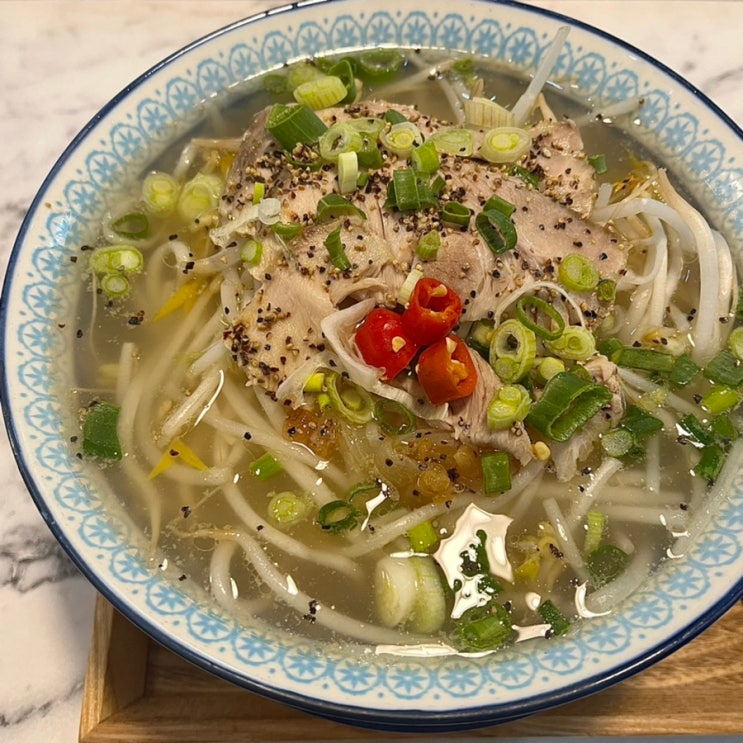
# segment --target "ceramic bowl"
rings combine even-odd
[[[240,625],[199,594],[188,591],[173,574],[148,569],[142,538],[92,468],[79,459],[61,432],[68,414],[65,392],[70,387],[74,333],[61,327],[73,311],[82,285],[70,256],[94,233],[108,194],[132,167],[141,167],[201,116],[202,104],[247,79],[296,58],[339,50],[389,45],[460,50],[505,61],[526,75],[535,68],[560,24],[573,27],[552,78],[573,97],[603,106],[633,97],[645,100],[631,133],[681,181],[732,245],[743,245],[743,142],[740,130],[694,88],[645,54],[587,26],[527,6],[474,0],[407,0],[337,0],[290,5],[227,27],[183,49],[136,80],[106,106],[73,141],[49,175],[29,211],[12,254],[3,296],[4,412],[18,463],[34,500],[57,538],[86,576],[123,614],[168,648],[225,679],[313,713],[357,725],[414,732],[463,729],[514,719],[592,693],[657,661],[703,630],[743,595],[743,467],[733,476],[728,499],[688,555],[667,563],[613,614],[585,623],[566,641],[527,643],[488,657],[409,658],[385,659],[370,653],[355,656],[290,636],[273,627]]]

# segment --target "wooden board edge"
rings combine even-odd
[[[115,610],[111,604],[98,594],[95,605],[93,629],[83,691],[79,730],[79,743],[87,743],[91,734],[98,726],[112,715],[124,709],[144,695],[147,677],[147,662],[149,638]]]

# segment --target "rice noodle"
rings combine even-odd
[[[676,532],[684,530],[688,517],[687,513],[677,506],[664,506],[658,507],[634,504],[628,505],[604,504],[601,509],[606,515],[629,523],[644,524],[662,526],[672,531]]]
[[[231,562],[238,547],[237,542],[228,539],[217,543],[211,555],[209,571],[209,582],[211,593],[219,605],[228,612],[242,616],[254,616],[261,613],[270,605],[267,597],[250,600],[239,598],[237,585],[231,575]]]
[[[576,527],[581,520],[597,501],[601,498],[602,492],[608,482],[623,466],[621,460],[613,457],[605,457],[601,463],[592,474],[591,481],[580,494],[567,516],[566,523],[571,529]]]
[[[543,507],[548,518],[553,527],[561,549],[567,562],[582,582],[588,580],[589,573],[580,551],[571,533],[570,528],[556,500],[552,498],[543,499]]]
[[[367,537],[346,548],[342,548],[341,552],[350,557],[359,557],[385,545],[404,534],[411,528],[419,524],[447,513],[455,513],[471,503],[490,512],[504,512],[512,500],[519,496],[536,477],[543,473],[545,463],[534,461],[522,469],[513,479],[511,489],[498,497],[485,496],[474,498],[468,495],[457,496],[445,503],[429,503],[403,515],[392,522],[378,528],[375,522],[375,531]]]
[[[649,547],[645,545],[637,548],[630,563],[619,576],[587,596],[586,605],[590,611],[600,613],[614,610],[619,603],[635,591],[647,578],[651,571],[651,552]]]
[[[224,384],[224,373],[221,369],[213,368],[206,373],[198,385],[181,403],[178,407],[174,408],[162,424],[159,439],[168,443],[184,432],[186,428],[196,424],[201,417],[207,412],[220,392]]]
[[[253,538],[245,534],[237,534],[232,537],[243,550],[248,561],[252,565],[260,579],[273,591],[277,598],[298,613],[306,616],[311,609],[314,622],[335,632],[372,644],[399,644],[402,638],[398,632],[360,621],[336,611],[329,606],[322,604],[301,590],[289,576],[285,576],[277,569],[261,547]],[[406,634],[406,642],[416,641]]]
[[[316,562],[332,570],[336,570],[349,577],[358,577],[358,572],[353,561],[342,555],[308,546],[276,528],[259,516],[251,506],[248,500],[235,483],[229,483],[222,488],[225,498],[235,514],[245,526],[258,535],[259,539],[299,560]]]
[[[138,353],[137,346],[131,342],[122,343],[119,359],[116,387],[115,400],[120,404],[124,397],[126,390],[131,382]]]
[[[680,196],[672,186],[664,170],[659,170],[658,175],[659,187],[666,202],[681,215],[692,234],[692,243],[695,247],[699,265],[700,283],[699,297],[696,307],[697,311],[692,324],[694,345],[691,354],[693,360],[702,365],[710,359],[721,342],[720,324],[718,319],[721,315],[720,300],[723,279],[730,279],[720,275],[720,266],[717,245],[710,227],[702,215]],[[722,314],[727,315],[728,307]]]
[[[619,367],[617,372],[620,379],[626,387],[630,387],[645,393],[657,393],[661,391],[658,385],[635,372],[623,367]],[[696,406],[686,401],[674,393],[663,390],[665,405],[683,414],[698,414],[698,409]],[[656,411],[659,416],[661,411]]]
[[[733,444],[723,467],[716,481],[705,497],[704,503],[694,510],[689,509],[692,514],[685,533],[675,543],[669,552],[670,557],[680,557],[688,551],[693,543],[697,540],[728,499],[735,480],[739,475],[740,462],[743,455],[743,439],[737,439]]]
[[[539,280],[531,283],[527,282],[519,288],[515,289],[503,300],[498,303],[493,310],[492,318],[496,327],[503,313],[523,295],[533,293],[537,290],[542,289],[546,289],[558,295],[564,299],[566,303],[573,311],[575,319],[582,327],[585,327],[585,319],[584,314],[579,305],[562,287],[552,281]]]
[[[538,97],[557,62],[570,30],[568,26],[561,26],[557,31],[550,46],[540,62],[528,87],[516,103],[513,108],[515,126],[522,126],[536,103]]]

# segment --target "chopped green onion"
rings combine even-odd
[[[118,420],[120,411],[119,407],[106,402],[99,401],[94,403],[87,411],[83,424],[83,434],[82,447],[84,455],[109,460],[120,460],[123,455],[117,431]]]
[[[431,634],[440,629],[446,618],[446,599],[437,568],[432,558],[425,556],[418,556],[407,558],[395,558],[386,555],[378,562],[375,574],[374,584],[377,611],[381,623],[388,627],[405,626],[415,633]]]
[[[153,171],[144,179],[142,186],[142,201],[145,208],[149,213],[158,216],[167,216],[175,210],[180,192],[180,186],[177,180],[170,174],[158,171]]]
[[[432,260],[436,258],[441,245],[441,237],[438,231],[434,229],[421,236],[416,247],[416,256],[422,260]]]
[[[186,221],[194,221],[201,215],[216,208],[219,204],[223,188],[222,179],[218,176],[198,173],[184,185],[178,198],[177,209],[179,215]]]
[[[624,347],[613,355],[612,360],[619,366],[653,372],[668,373],[673,371],[675,364],[674,356],[666,352],[654,349],[628,347]]]
[[[605,155],[601,154],[593,156],[588,156],[587,159],[590,165],[594,168],[595,172],[599,175],[605,174],[608,170]]]
[[[411,122],[405,121],[394,124],[388,129],[383,130],[380,134],[380,140],[384,148],[403,159],[407,159],[414,148],[420,146],[423,142],[423,135],[417,126]]]
[[[586,534],[584,544],[584,553],[589,554],[593,552],[600,546],[606,527],[606,515],[594,509],[590,509],[586,515]]]
[[[738,359],[743,360],[743,326],[739,326],[732,331],[728,339],[728,348]]]
[[[357,154],[359,165],[370,170],[380,169],[384,165],[384,160],[375,140],[366,135],[362,135],[362,145]]]
[[[118,237],[134,240],[138,240],[146,238],[150,234],[149,225],[149,221],[146,215],[138,212],[132,212],[120,216],[110,223],[110,228]]]
[[[373,412],[373,416],[379,425],[386,433],[396,435],[401,435],[409,433],[413,430],[415,423],[415,418],[412,412],[408,408],[398,401],[390,399],[382,398],[375,403]]]
[[[126,275],[117,272],[102,275],[99,280],[101,289],[108,298],[115,299],[121,298],[129,294],[131,283],[129,279]]]
[[[717,443],[704,447],[701,451],[700,459],[693,469],[695,474],[709,484],[713,483],[717,478],[722,468],[725,458],[725,452]]]
[[[513,163],[529,152],[532,140],[528,130],[507,126],[494,128],[485,133],[479,152],[482,157],[489,162],[497,164],[504,163]]]
[[[693,414],[687,414],[680,419],[679,426],[685,438],[699,447],[715,443],[715,434],[707,427]]]
[[[249,465],[249,469],[253,475],[262,481],[267,481],[283,471],[283,467],[274,456],[267,452],[258,458],[252,461]]]
[[[296,102],[308,106],[314,111],[334,106],[345,98],[348,93],[344,81],[334,75],[328,75],[320,77],[297,86],[292,93]]]
[[[269,111],[266,128],[283,148],[289,152],[293,151],[297,144],[313,145],[318,142],[321,136],[327,131],[327,127],[308,105],[291,105],[275,104]]]
[[[596,353],[596,347],[595,338],[589,330],[580,326],[568,326],[556,340],[545,340],[545,345],[548,350],[560,358],[568,360],[586,360]]]
[[[677,357],[668,376],[668,382],[674,387],[686,387],[699,372],[699,367],[692,361],[690,355],[683,354]]]
[[[534,332],[515,319],[509,319],[501,324],[495,329],[491,338],[489,361],[494,370],[504,382],[511,383],[519,381],[530,371],[534,364],[536,352],[536,336]]]
[[[268,515],[274,522],[281,526],[288,527],[296,524],[303,520],[307,514],[308,508],[306,501],[291,491],[283,491],[272,496],[268,505]]]
[[[325,374],[322,372],[314,372],[305,383],[303,387],[303,391],[313,393],[323,392],[325,389]]]
[[[458,202],[446,202],[443,207],[441,214],[442,221],[451,224],[466,228],[469,224],[473,211],[466,206]]]
[[[424,143],[414,148],[410,154],[411,165],[416,172],[428,174],[433,174],[440,168],[440,161],[437,149],[432,141],[429,140]]]
[[[483,206],[483,211],[491,210],[495,210],[502,213],[506,217],[510,217],[516,209],[515,205],[508,201],[497,195],[492,195]]]
[[[102,275],[116,273],[128,275],[138,274],[143,270],[144,260],[141,252],[136,248],[126,245],[116,245],[98,248],[90,254],[90,267],[96,273]]]
[[[664,429],[662,420],[636,405],[628,404],[625,411],[625,415],[620,422],[621,427],[631,432],[636,442],[640,442]]]
[[[355,190],[357,186],[359,174],[359,162],[357,152],[343,152],[338,157],[337,166],[339,190],[341,194],[349,193]]]
[[[701,406],[715,416],[733,409],[738,406],[743,398],[743,394],[739,390],[728,387],[721,386],[717,386],[713,388],[702,397]]]
[[[344,383],[339,374],[335,373],[330,373],[326,375],[326,391],[330,398],[332,407],[351,422],[360,425],[366,424],[373,418],[373,401],[368,392],[361,387]]]
[[[263,200],[265,193],[265,183],[258,181],[254,183],[253,192],[253,204],[259,204]]]
[[[452,641],[461,652],[479,652],[493,650],[509,644],[516,638],[516,631],[513,627],[510,616],[506,609],[499,604],[492,602],[482,607],[474,607],[465,611],[457,623],[451,635]]]
[[[437,151],[454,156],[464,157],[468,157],[472,155],[474,151],[474,134],[469,130],[461,128],[447,128],[432,133],[428,141],[434,144]]]
[[[599,273],[594,264],[582,254],[574,253],[570,253],[563,258],[558,267],[558,277],[560,281],[568,290],[582,292],[586,292],[591,291],[596,288],[600,278]]]
[[[513,222],[500,211],[493,209],[478,213],[475,222],[478,232],[490,250],[497,254],[501,254],[515,248],[517,241],[517,234]]]
[[[607,387],[592,382],[570,372],[563,372],[555,375],[547,383],[540,398],[533,403],[526,422],[552,440],[564,442],[580,429],[612,399],[612,392]]]
[[[540,181],[538,173],[532,172],[520,165],[515,164],[510,167],[510,173],[516,176],[527,185],[535,189],[539,187],[539,183]]]
[[[420,200],[418,191],[416,174],[412,168],[402,168],[394,171],[393,176],[394,191],[397,209],[401,211],[408,211],[420,209]]]
[[[261,262],[263,253],[263,247],[262,243],[253,239],[249,239],[241,246],[240,255],[242,261],[250,265],[257,265]]]
[[[483,490],[485,494],[501,493],[508,491],[511,487],[511,482],[510,459],[508,453],[504,452],[493,452],[493,453],[482,455],[481,459],[481,463],[483,478]]]
[[[357,152],[362,149],[363,142],[361,133],[348,122],[339,122],[334,124],[323,133],[319,140],[319,151],[322,159],[329,162],[333,162],[337,161],[340,154],[344,152]]]
[[[473,323],[467,338],[467,344],[478,352],[485,360],[489,359],[489,354],[494,328],[492,323],[483,320],[479,320]]]
[[[416,590],[416,574],[411,558],[402,558],[385,555],[377,563],[375,570],[373,583],[377,616],[382,625],[389,627],[396,627],[404,625],[412,613],[415,602]]]
[[[603,340],[597,344],[597,351],[605,356],[614,363],[620,351],[626,347],[624,345],[618,338],[611,338]]]
[[[401,53],[392,49],[380,48],[361,52],[357,58],[357,73],[360,77],[365,78],[379,82],[388,79],[401,69],[405,60]]]
[[[710,430],[714,435],[717,441],[722,444],[723,448],[727,448],[731,442],[735,440],[739,437],[739,432],[729,415],[718,415],[712,419],[709,425]]]
[[[740,387],[743,382],[743,363],[731,352],[727,350],[723,350],[710,360],[704,369],[704,375],[712,382],[734,388]]]
[[[339,217],[343,217],[356,216],[366,220],[366,215],[364,211],[357,207],[347,199],[334,193],[329,193],[322,197],[317,204],[317,214],[316,218],[318,223],[324,222]]]
[[[419,553],[427,552],[439,543],[439,536],[431,521],[424,521],[410,528],[407,533],[411,546],[414,552]]]
[[[335,500],[327,503],[322,506],[318,512],[317,521],[321,528],[326,531],[336,534],[340,534],[352,530],[358,525],[359,513],[355,507],[347,501],[343,500]]]
[[[525,295],[518,299],[516,307],[516,315],[518,320],[538,336],[546,340],[554,341],[560,337],[565,329],[565,321],[560,313],[549,303],[539,297],[531,295]]]
[[[354,70],[349,58],[344,58],[339,61],[330,68],[327,72],[328,75],[337,77],[342,81],[346,89],[346,96],[339,102],[345,104],[353,102],[357,95],[357,90]]]
[[[487,130],[504,126],[509,127],[514,125],[514,114],[496,102],[482,97],[474,96],[464,101],[465,122],[478,128]]]
[[[362,117],[351,119],[347,122],[364,136],[366,136],[375,141],[383,129],[385,128],[386,124],[384,119],[375,117]]]
[[[297,222],[291,222],[285,223],[281,222],[277,222],[271,225],[271,231],[276,235],[282,239],[289,241],[293,239],[302,233],[304,228],[302,224]]]
[[[351,263],[345,252],[341,237],[341,227],[340,225],[329,233],[324,242],[326,248],[330,257],[331,261],[335,267],[343,271],[347,270],[351,268]]]
[[[560,359],[553,357],[546,357],[536,361],[536,370],[542,380],[547,381],[557,374],[564,371],[566,367],[564,362]]]
[[[423,271],[418,268],[412,268],[408,274],[402,284],[398,294],[398,300],[400,304],[404,306],[408,304],[413,291],[417,283],[423,276]]]
[[[487,424],[489,429],[494,431],[508,429],[515,423],[523,421],[527,416],[532,402],[528,391],[522,385],[508,384],[502,387],[491,400],[487,409]]]
[[[601,438],[601,447],[606,455],[616,458],[621,458],[626,456],[632,452],[637,444],[631,431],[621,427],[617,427],[608,432],[603,434]]]
[[[286,75],[277,73],[269,73],[262,76],[261,80],[264,90],[269,93],[275,95],[279,95],[288,92],[290,88],[287,77]]]
[[[614,301],[616,297],[616,282],[611,279],[600,279],[596,287],[596,294],[599,301],[607,303]]]
[[[592,577],[596,588],[612,581],[620,575],[624,570],[629,562],[629,555],[619,548],[611,544],[607,544],[599,547],[589,554],[587,558],[587,566]]]
[[[352,503],[358,500],[366,501],[369,495],[373,496],[379,494],[382,490],[382,483],[378,480],[372,481],[360,482],[351,487],[345,497],[346,500]]]
[[[293,90],[301,85],[305,83],[325,76],[328,72],[322,70],[315,64],[310,61],[304,61],[288,68],[286,75],[287,84],[289,89]]]
[[[384,120],[388,123],[394,125],[400,123],[408,122],[408,119],[401,113],[393,109],[388,109],[384,115]]]
[[[551,626],[552,634],[558,636],[565,634],[570,627],[570,623],[566,616],[563,614],[551,600],[545,600],[538,608],[538,612],[543,621]]]

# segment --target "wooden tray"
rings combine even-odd
[[[315,741],[404,739],[412,737],[361,730],[316,718],[242,690],[197,668],[150,640],[99,596],[81,711],[80,743],[185,743],[265,741]],[[467,733],[467,738],[496,738],[527,736],[695,735],[743,734],[743,603],[739,603],[714,625],[679,651],[644,672],[591,697],[519,721]],[[463,737],[459,734],[437,736],[442,739]]]

